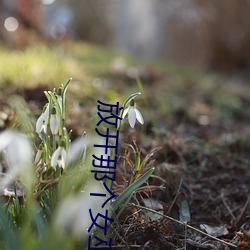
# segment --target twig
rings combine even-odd
[[[181,179],[179,184],[178,189],[174,198],[169,208],[168,209],[167,213],[165,214],[169,214],[171,212],[172,208],[175,203],[178,196],[179,195],[182,184],[182,179]]]
[[[187,222],[184,222],[185,230],[185,234],[184,245],[184,249],[186,250],[187,248]]]
[[[237,226],[238,222],[239,223],[247,209],[249,205],[250,201],[250,194],[248,194],[248,197],[246,202],[241,212],[237,217],[237,219],[236,217],[234,221],[233,221],[235,226]]]
[[[125,245],[113,245],[115,246],[111,246],[111,248],[123,248],[128,246]],[[129,247],[137,248],[141,248],[143,246],[139,245],[129,245]],[[104,248],[103,247],[103,249],[104,249]]]
[[[38,192],[33,196],[36,198],[38,198],[41,194],[43,192],[47,189],[53,186],[53,184],[58,183],[59,183],[60,178],[57,178],[53,180],[49,180],[50,182],[49,181],[46,185],[46,183],[41,183],[40,181],[38,188],[40,185],[41,184],[45,184],[45,186]]]
[[[185,222],[182,222],[172,218],[172,217],[165,215],[152,209],[139,205],[134,204],[134,203],[127,204],[131,206],[132,206],[149,211],[162,216],[170,220],[187,227],[188,228],[198,232],[212,239],[220,242],[234,248],[237,248],[237,246],[233,244],[217,238],[206,233],[200,230],[189,225]]]
[[[233,219],[234,222],[236,219],[236,218],[233,213],[229,206],[228,205],[226,201],[224,196],[224,192],[222,190],[220,197],[221,195],[221,199],[224,205]]]

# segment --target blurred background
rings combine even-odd
[[[226,225],[230,232],[225,239],[235,242],[235,229],[244,229],[244,225],[250,228],[249,204],[250,126],[250,0],[0,0],[0,131],[10,128],[17,129],[28,134],[34,127],[34,118],[38,118],[47,100],[43,91],[53,90],[66,82],[72,77],[67,93],[66,114],[65,123],[68,131],[72,130],[71,140],[91,132],[100,118],[97,113],[97,100],[108,103],[124,102],[127,96],[140,91],[143,95],[136,97],[136,104],[143,116],[145,122],[143,126],[137,123],[134,129],[129,128],[126,118],[119,137],[119,158],[117,166],[117,184],[124,183],[124,188],[132,181],[131,173],[138,171],[133,169],[141,159],[150,159],[148,164],[157,167],[155,174],[161,177],[156,184],[166,187],[166,192],[157,194],[154,199],[164,202],[164,210],[178,209],[179,213],[185,199],[180,197],[185,193],[189,204],[193,224]],[[152,240],[145,236],[145,232],[151,232],[153,224],[150,217],[150,230],[140,230],[144,237],[138,237],[138,223],[133,227],[124,227],[125,231],[119,234],[127,237],[122,244],[129,239],[137,243],[137,238],[144,238],[148,241],[142,243],[143,249],[163,249],[157,246],[150,248],[148,242],[155,244],[155,232]],[[169,237],[169,232],[179,238],[180,249],[187,235],[180,234],[179,226],[174,234],[172,224],[159,226],[158,230],[164,230],[164,241],[178,242]],[[188,244],[195,244],[192,249],[197,249],[196,243],[206,241],[194,235]],[[126,212],[122,223],[131,223],[130,218],[136,218],[134,211],[132,217]],[[44,242],[56,242],[53,234],[46,233],[50,238]],[[120,245],[120,235],[114,245]],[[28,234],[30,230],[23,230],[18,231]],[[146,167],[145,160],[141,164]],[[33,226],[33,222],[25,224]],[[22,235],[21,239],[28,239]]]
[[[128,51],[139,57],[146,58],[154,58],[166,59],[178,63],[198,66],[221,71],[241,71],[248,72],[250,61],[250,0],[212,0],[208,1],[200,0],[119,0],[0,0],[0,40],[10,46],[19,48],[30,43],[54,42],[72,40],[82,40],[96,44],[112,47]]]

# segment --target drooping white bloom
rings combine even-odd
[[[78,138],[72,142],[68,150],[68,157],[67,159],[69,164],[70,164],[77,160],[84,160],[86,157],[87,146],[89,145],[90,141],[89,136],[84,135],[84,136]]]
[[[80,194],[76,195],[69,195],[63,202],[59,207],[56,214],[54,224],[59,231],[73,234],[80,239],[84,239],[88,237],[89,233],[88,232],[88,228],[92,225],[92,220],[89,213],[90,208],[94,217],[99,213],[104,214],[108,206],[101,208],[102,204],[104,203],[107,198],[98,196],[90,196],[90,193],[105,193],[105,191],[102,184],[96,182],[84,187]],[[103,223],[102,219],[98,218],[97,222],[99,225]]]
[[[32,158],[32,148],[28,139],[25,135],[20,133],[7,130],[0,134],[0,151],[5,150],[6,150],[6,155],[8,164],[9,163],[9,168],[15,168],[16,166],[24,164],[26,162],[30,162]]]
[[[0,152],[3,156],[7,165],[7,172],[4,179],[1,182],[1,188],[7,185],[11,182],[18,177],[21,177],[24,181],[26,185],[30,185],[32,181],[33,177],[32,166],[32,156],[33,156],[31,144],[27,137],[23,134],[15,132],[8,130],[0,133]]]
[[[81,137],[80,137],[73,141],[67,150],[67,163],[70,167],[71,164],[79,164],[79,167],[85,166],[84,167],[86,171],[90,171],[90,169],[89,169],[92,165],[93,158],[92,154],[99,158],[103,155],[105,154],[105,149],[101,147],[94,147],[95,144],[104,145],[106,141],[102,138],[100,136],[96,136],[87,134],[85,134]],[[111,158],[111,151],[109,148],[106,157],[110,156]]]
[[[49,105],[48,103],[45,109],[41,115],[38,119],[36,125],[36,131],[37,133],[41,133],[43,131],[45,133],[47,132],[47,128],[49,117]]]
[[[65,146],[59,145],[57,149],[56,149],[52,155],[51,160],[51,165],[53,168],[57,168],[55,167],[58,166],[63,169],[64,169],[66,164],[67,158],[67,153],[64,147]]]
[[[52,110],[50,118],[50,129],[52,134],[54,135],[58,134],[60,124],[59,117],[58,113],[55,107],[53,107]]]
[[[127,114],[128,116],[128,120],[131,127],[134,128],[136,121],[137,120],[142,124],[144,124],[144,120],[141,113],[140,112],[135,106],[134,100],[131,100],[130,105],[129,107],[124,110],[122,118],[124,118]]]

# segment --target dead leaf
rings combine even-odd
[[[225,225],[219,226],[211,226],[206,224],[202,224],[201,223],[200,228],[208,234],[212,236],[217,237],[224,235],[227,235],[229,233],[227,227]]]
[[[155,210],[163,210],[163,206],[159,201],[149,198],[144,198],[143,201],[144,205],[149,208]]]
[[[250,232],[242,231],[244,232],[237,232],[237,234],[240,238],[240,239],[244,240],[242,242],[238,243],[238,247],[243,248],[249,248],[250,250]]]
[[[151,208],[149,209],[155,210],[163,214],[163,206],[160,202],[150,198],[145,198],[144,197],[143,202],[145,206],[146,207]],[[161,215],[148,211],[144,211],[144,213],[147,217],[149,219],[152,221],[156,220],[162,217]]]

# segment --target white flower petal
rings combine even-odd
[[[47,126],[48,124],[44,121],[43,125],[42,126],[41,131],[43,131],[46,135],[47,131]]]
[[[122,119],[124,119],[124,118],[127,114],[129,110],[129,108],[126,108],[123,113]]]
[[[136,108],[135,103],[131,101],[130,104],[130,106],[124,110],[122,118],[124,118],[128,113],[128,120],[131,127],[134,128],[136,122],[136,118],[141,124],[144,124],[144,120],[142,115],[138,109]]]
[[[39,133],[42,131],[42,127],[44,122],[44,114],[41,114],[41,115],[38,119],[36,123],[36,132]]]
[[[54,135],[58,134],[59,128],[59,123],[58,116],[56,114],[52,114],[50,120],[50,125],[51,133]]]
[[[59,232],[69,233],[73,234],[80,239],[86,239],[89,234],[87,230],[91,226],[92,222],[91,218],[89,214],[89,209],[91,208],[92,213],[94,217],[99,213],[104,214],[107,208],[101,208],[102,204],[106,201],[104,197],[94,196],[90,196],[90,193],[103,193],[105,192],[100,184],[94,183],[90,183],[90,185],[84,187],[84,191],[77,195],[72,194],[65,198],[62,203],[58,208],[55,215],[54,225]],[[99,225],[103,225],[104,220],[98,218],[97,222]]]
[[[32,156],[32,149],[29,141],[27,137],[24,135],[18,133],[14,133],[14,136],[12,140],[6,149],[6,154],[10,166],[8,167],[14,168],[19,166],[24,165],[28,162],[32,163],[31,162]]]
[[[38,150],[35,157],[35,163],[38,164],[38,163],[41,159],[43,151],[42,150]]]
[[[66,164],[67,158],[67,153],[65,149],[61,146],[59,146],[53,154],[51,158],[51,165],[54,169],[58,165],[59,167],[64,169]]]
[[[81,137],[73,141],[70,146],[69,149],[67,157],[68,162],[71,163],[77,159],[79,158],[77,157],[83,156],[84,152],[86,152],[87,148],[87,145],[90,144],[90,140],[89,136],[84,135],[86,136],[82,137]]]
[[[144,124],[144,120],[141,113],[140,112],[140,111],[135,108],[136,118],[141,124]]]
[[[67,153],[65,149],[63,148],[62,147],[61,154],[62,158],[66,161],[67,157]]]
[[[61,153],[61,147],[59,146],[54,152],[52,155],[51,160],[51,165],[54,169],[56,167],[58,163],[58,159]]]
[[[64,169],[65,167],[65,162],[63,158],[57,160],[59,161],[56,163],[58,163],[58,167]]]
[[[44,119],[47,120],[48,120],[49,116],[49,111],[50,107],[49,109],[50,105],[48,103],[44,112]]]
[[[59,104],[61,110],[62,112],[62,96],[57,96],[57,100]]]
[[[33,182],[32,159],[33,155],[32,148],[30,142],[26,136],[20,133],[9,131],[5,131],[0,134],[0,151],[5,150],[4,156],[5,160],[8,164],[8,169],[6,174],[6,178],[1,179],[0,188],[6,187],[9,183],[18,177],[18,176],[22,178],[26,186],[30,186],[31,182]]]
[[[47,126],[49,115],[49,106],[48,104],[45,110],[40,116],[37,121],[36,126],[36,132],[39,133],[42,131],[44,131],[45,134],[47,130]]]
[[[14,134],[13,132],[7,130],[1,133],[0,134],[0,151],[1,151],[6,148],[13,138]]]
[[[62,147],[61,154],[61,161],[59,165],[60,167],[64,169],[66,164],[67,158],[67,153],[65,149],[63,148]]]
[[[135,108],[134,107],[130,107],[130,109],[128,115],[128,120],[131,127],[134,128],[136,120],[136,115]]]

